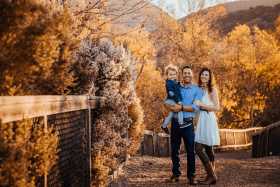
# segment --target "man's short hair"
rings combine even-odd
[[[188,68],[192,70],[191,66],[184,66],[182,69],[182,74],[184,70],[184,69]]]
[[[168,65],[165,69],[165,77],[167,77],[168,73],[169,70],[174,71],[175,71],[178,76],[178,68],[176,66],[172,65]]]

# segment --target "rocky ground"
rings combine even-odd
[[[220,152],[216,153],[216,172],[218,179],[216,186],[257,186],[261,187],[268,186],[280,186],[280,157],[278,156],[259,158],[251,158],[251,150],[243,150],[241,151],[234,151]],[[139,157],[141,156],[130,157],[124,166],[117,179],[114,180],[110,183],[109,187],[122,187],[137,186],[154,187],[177,186],[188,186],[188,180],[186,176],[187,166],[187,159],[186,154],[181,154],[181,170],[182,174],[179,182],[173,183],[165,183],[165,180],[171,176],[172,163],[170,158],[164,158],[145,156]],[[196,179],[198,180],[203,179],[206,175],[204,168],[199,159],[196,155]]]

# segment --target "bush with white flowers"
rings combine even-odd
[[[109,178],[110,172],[118,167],[120,163],[126,159],[127,151],[129,149],[133,146],[135,146],[134,141],[138,138],[132,137],[127,137],[127,134],[139,135],[139,129],[135,126],[129,129],[134,131],[137,130],[137,133],[128,133],[128,127],[132,124],[137,124],[139,128],[143,124],[135,123],[135,119],[142,122],[143,118],[143,114],[141,106],[137,105],[140,117],[140,119],[138,118],[131,119],[129,115],[129,107],[132,111],[135,103],[139,103],[135,90],[135,83],[137,75],[135,71],[135,67],[136,63],[134,59],[130,54],[129,49],[122,46],[115,48],[112,42],[104,38],[97,45],[90,39],[83,41],[83,45],[76,53],[78,60],[73,67],[78,83],[74,89],[75,93],[102,96],[106,98],[103,107],[97,110],[97,116],[93,130],[92,143],[92,162],[93,186],[102,186],[106,184]]]

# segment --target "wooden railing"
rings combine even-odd
[[[254,128],[240,129],[219,129],[220,139],[220,146],[215,146],[214,149],[231,148],[238,148],[252,146],[252,133],[256,132],[262,129],[262,127],[252,127]]]
[[[2,96],[0,99],[0,118],[2,123],[15,122],[19,120],[30,118],[36,118],[38,117],[43,118],[45,131],[46,129],[55,122],[55,128],[59,130],[59,149],[62,150],[58,153],[59,157],[57,167],[64,167],[63,169],[70,175],[65,177],[69,178],[68,184],[63,184],[62,180],[57,182],[60,184],[52,184],[52,179],[48,179],[47,173],[45,173],[43,184],[44,187],[56,185],[65,186],[90,186],[91,180],[91,129],[94,122],[94,110],[102,105],[103,101],[103,97],[85,96],[23,96]],[[75,169],[64,163],[70,163],[78,157],[84,165],[80,167],[83,171],[75,176],[72,171],[77,172]],[[83,136],[80,130],[85,128],[86,132],[86,156],[83,152],[82,145],[77,145],[77,142],[83,142]],[[80,160],[76,162],[80,165]],[[64,177],[68,174],[63,173]],[[72,154],[75,157],[70,158]],[[63,164],[59,164],[60,160]],[[76,181],[71,183],[71,180]],[[72,167],[78,167],[76,165]],[[69,167],[70,167],[71,171],[69,171]]]
[[[262,129],[262,127],[253,127],[255,128],[241,129],[219,129],[220,137],[220,146],[214,146],[214,149],[232,149],[243,148],[252,146],[252,133],[256,132]],[[145,131],[144,138],[143,136],[143,141],[140,147],[140,153],[141,155],[145,155],[161,157],[166,157],[171,156],[170,136],[164,133],[154,133],[151,131]],[[181,150],[180,153],[185,153],[185,148],[182,140]]]
[[[270,156],[276,156],[280,155],[280,144],[279,146],[280,140],[280,121],[277,122],[266,127],[260,131],[256,132],[252,134],[253,141],[252,150],[252,157],[255,158]]]

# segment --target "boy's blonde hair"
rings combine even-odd
[[[169,70],[177,72],[176,73],[177,76],[178,74],[178,70],[177,66],[172,65],[168,65],[165,69],[165,77],[167,77],[168,73]]]

